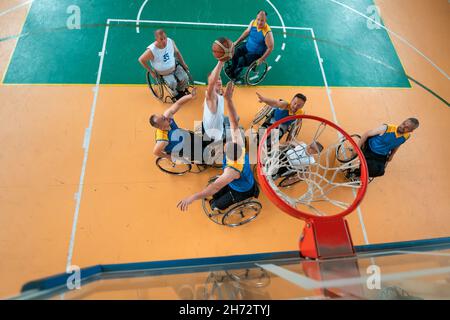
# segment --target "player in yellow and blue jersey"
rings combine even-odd
[[[252,20],[248,27],[234,43],[235,46],[248,37],[246,44],[236,49],[233,56],[231,65],[227,72],[234,81],[236,79],[243,68],[248,66],[256,60],[258,65],[265,61],[272,51],[274,46],[274,38],[270,27],[267,23],[267,13],[264,11],[259,11],[256,19]]]
[[[399,125],[384,124],[376,129],[370,130],[363,134],[359,143],[359,147],[362,149],[368,165],[369,173],[369,177],[375,177],[384,175],[386,164],[391,161],[394,155],[402,144],[406,142],[410,137],[412,132],[419,127],[419,121],[415,118],[408,118]]]

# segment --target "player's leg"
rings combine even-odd
[[[243,46],[238,47],[235,51],[232,58],[232,63],[230,69],[226,72],[233,78],[234,78],[238,75],[241,70],[238,70],[240,64],[242,64],[243,57],[248,53],[247,49],[245,45],[241,45]]]
[[[210,201],[211,209],[215,210],[214,209],[216,208],[220,210],[224,210],[230,206],[234,203],[234,199],[231,188],[227,185],[220,190],[215,194],[214,193],[213,198],[211,202]]]
[[[181,65],[178,65],[175,71],[175,76],[178,81],[177,88],[178,92],[184,92],[187,87],[188,87],[189,83],[189,78],[187,74]]]
[[[171,91],[172,96],[176,96],[177,94],[177,80],[174,75],[173,73],[165,76],[163,76],[163,77],[167,85]]]

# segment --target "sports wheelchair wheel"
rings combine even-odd
[[[288,134],[286,138],[286,141],[289,142],[296,138],[298,135],[300,131],[302,126],[302,123],[301,118],[300,120],[296,120],[290,124],[288,130],[287,129]]]
[[[165,158],[158,157],[156,160],[156,164],[159,169],[164,172],[169,174],[176,175],[182,175],[186,173],[191,171],[192,167],[192,165],[188,163],[175,163]]]
[[[268,66],[267,62],[263,61],[259,66],[256,61],[254,61],[248,68],[246,72],[245,77],[244,79],[246,84],[253,86],[255,86],[264,80],[265,77],[268,71]]]
[[[253,220],[257,217],[261,210],[262,206],[256,199],[259,195],[259,188],[255,184],[256,190],[254,197],[247,199],[232,205],[228,208],[223,211],[216,209],[212,211],[210,204],[212,197],[204,198],[202,200],[202,207],[204,212],[210,220],[217,224],[232,227],[240,226]],[[215,181],[219,176],[214,176],[208,181],[208,185]]]
[[[155,79],[151,76],[150,72],[147,72],[146,77],[147,83],[152,93],[156,98],[164,103],[173,103],[183,96],[192,92],[192,90],[194,87],[194,83],[193,78],[189,71],[182,66],[177,60],[176,63],[176,68],[180,65],[188,77],[188,83],[184,92],[179,94],[175,96],[172,91],[168,86],[165,81],[163,77],[157,74],[157,79]]]
[[[274,108],[268,105],[266,105],[260,109],[255,116],[251,124],[251,126],[253,126],[259,123],[264,119],[270,118],[274,111]]]
[[[262,206],[258,201],[254,200],[245,200],[234,205],[225,213],[222,219],[222,224],[231,227],[236,227],[247,223],[255,219],[259,214],[261,210]]]
[[[151,92],[154,96],[156,98],[159,100],[163,100],[164,92],[164,85],[162,81],[162,77],[158,76],[157,75],[157,79],[154,79],[149,71],[147,71],[146,76],[147,83],[149,87]]]
[[[336,149],[336,158],[339,162],[343,163],[347,163],[352,161],[353,160],[357,157],[357,154],[352,151],[354,151],[352,146],[348,140],[344,138],[343,138]],[[357,134],[350,135],[355,141],[357,144],[361,140],[361,136]]]

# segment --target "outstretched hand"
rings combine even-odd
[[[234,90],[234,84],[231,80],[230,82],[228,82],[225,90],[224,97],[224,98],[229,100],[232,99]]]
[[[178,208],[182,211],[187,211],[188,207],[194,200],[191,196],[180,201],[177,205]]]
[[[264,98],[261,94],[260,95],[257,91],[256,94],[258,98],[258,102],[260,103],[264,103]]]

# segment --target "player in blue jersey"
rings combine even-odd
[[[270,27],[267,23],[267,13],[264,11],[259,11],[257,17],[253,20],[251,22],[248,27],[234,43],[235,46],[248,37],[246,44],[236,49],[233,56],[231,66],[227,69],[227,73],[232,79],[236,79],[243,68],[248,66],[256,60],[258,65],[267,59],[274,47],[274,38]]]
[[[406,142],[410,137],[412,132],[419,127],[419,121],[415,118],[409,118],[398,125],[384,124],[378,128],[367,131],[363,134],[359,143],[359,147],[362,149],[368,165],[369,173],[369,177],[375,177],[384,175],[386,164],[392,160],[394,155],[402,144]]]

